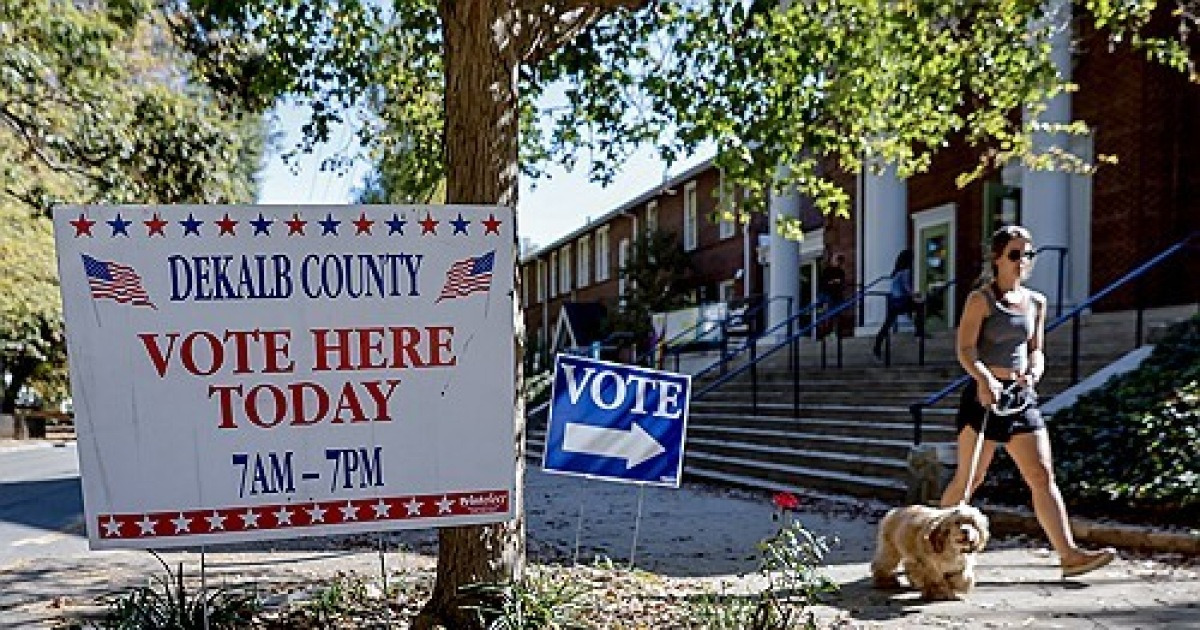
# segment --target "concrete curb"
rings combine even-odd
[[[1118,548],[1152,552],[1179,553],[1194,556],[1200,555],[1200,529],[1174,531],[1155,529],[1143,526],[1102,522],[1073,517],[1071,521],[1073,533],[1077,541],[1096,545],[1113,546]],[[1043,536],[1042,529],[1031,510],[1017,507],[989,505],[981,508],[989,517],[994,534],[1016,533]]]

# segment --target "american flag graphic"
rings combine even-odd
[[[93,299],[111,299],[120,303],[126,303],[136,306],[147,306],[155,308],[142,284],[141,278],[133,268],[119,263],[101,261],[84,254],[82,258]]]
[[[454,263],[447,272],[446,281],[439,295],[437,302],[447,299],[466,296],[477,292],[488,291],[490,287],[495,258],[495,252],[493,251],[477,257],[471,257]]]

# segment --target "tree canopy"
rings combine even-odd
[[[174,43],[163,14],[152,12],[148,2],[127,0],[98,3],[76,3],[51,0],[0,0],[0,253],[0,369],[11,376],[2,407],[10,412],[17,392],[39,369],[49,373],[64,360],[61,313],[49,218],[50,206],[61,203],[115,203],[230,202],[251,200],[255,193],[255,177],[265,138],[258,115],[247,116],[218,102],[213,92],[190,81],[188,60]]]

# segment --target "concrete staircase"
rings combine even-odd
[[[842,367],[837,367],[835,345],[825,347],[827,368],[821,369],[821,344],[808,340],[800,345],[798,380],[794,383],[786,352],[779,352],[760,363],[757,370],[758,396],[752,395],[750,378],[746,374],[699,398],[694,397],[712,378],[695,380],[685,446],[685,480],[700,480],[763,489],[869,497],[894,502],[903,500],[907,491],[907,458],[914,432],[909,406],[939,390],[963,373],[954,357],[954,331],[936,331],[926,343],[924,367],[917,364],[917,340],[905,332],[893,335],[891,366],[880,365],[870,356],[872,338],[844,338]],[[1080,379],[1098,370],[1133,349],[1135,313],[1090,314],[1081,323]],[[1038,389],[1044,401],[1069,387],[1071,330],[1068,324],[1047,338],[1048,373]],[[923,444],[952,444],[954,416],[958,401],[957,392],[924,412]],[[1147,311],[1145,328],[1149,331],[1193,314],[1195,306]],[[545,429],[545,415],[530,418],[527,443],[529,456],[540,461]]]

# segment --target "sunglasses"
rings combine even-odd
[[[1033,260],[1037,256],[1037,252],[1032,250],[1025,251],[1013,250],[1008,251],[1006,256],[1009,261],[1015,262],[1019,261],[1023,257],[1029,260]]]

